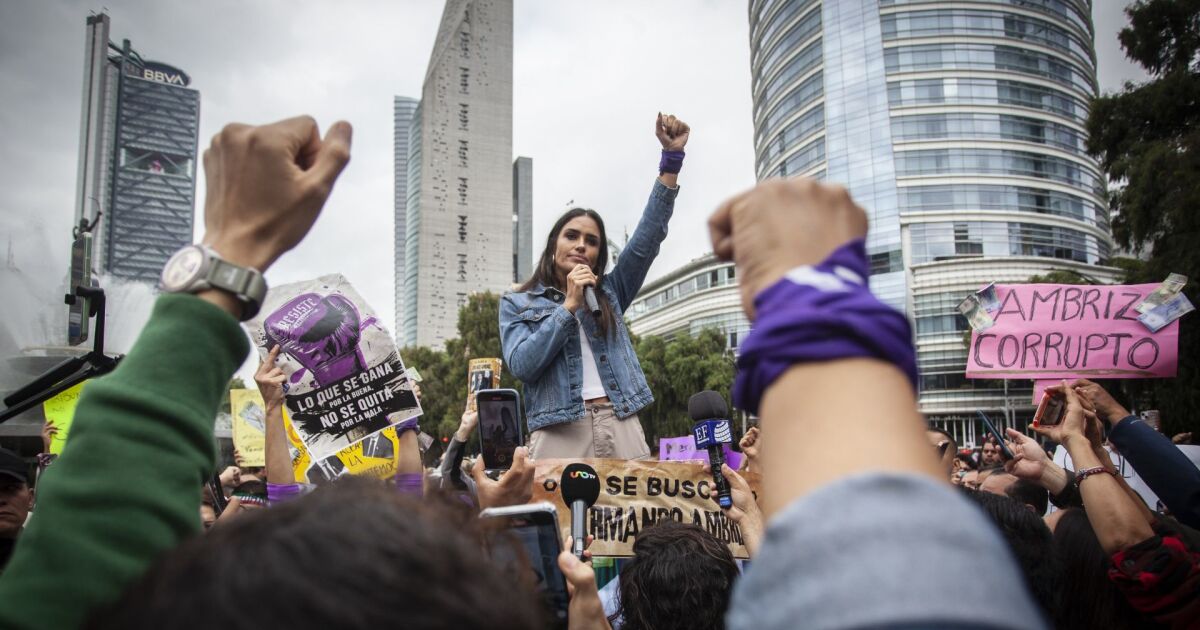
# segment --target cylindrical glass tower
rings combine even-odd
[[[915,323],[921,379],[920,406],[930,419],[968,442],[977,440],[973,411],[985,409],[1022,426],[1033,411],[1029,382],[974,381],[965,378],[967,324],[954,307],[966,294],[992,282],[1021,282],[1054,269],[1073,271],[1099,282],[1113,282],[1119,273],[1107,265],[1112,245],[1102,175],[1095,160],[1087,154],[1085,125],[1090,99],[1097,95],[1091,5],[1085,0],[978,0],[947,2],[907,0],[750,0],[749,11],[757,176],[765,177],[807,175],[843,184],[870,214],[871,288],[881,299],[907,312]]]

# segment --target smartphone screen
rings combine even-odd
[[[551,622],[551,628],[566,628],[569,597],[565,578],[559,569],[557,559],[562,550],[556,516],[551,506],[548,510],[539,509],[534,506],[519,506],[527,512],[503,517],[502,522],[508,526],[499,533],[506,532],[512,536],[506,542],[502,539],[493,541],[491,551],[493,561],[514,575],[514,579],[527,580],[541,596]],[[490,516],[485,512],[481,517]]]
[[[517,391],[509,389],[496,389],[477,392],[477,402],[482,456],[487,470],[506,470],[511,467],[514,450],[523,444],[523,440],[520,421],[520,405]]]

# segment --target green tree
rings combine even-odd
[[[1144,265],[1128,268],[1127,282],[1160,282],[1171,272],[1183,273],[1193,280],[1184,291],[1194,304],[1200,297],[1196,282],[1200,277],[1200,175],[1200,0],[1152,0],[1135,2],[1125,9],[1131,23],[1118,36],[1127,57],[1145,68],[1153,78],[1142,84],[1127,83],[1122,91],[1094,100],[1088,122],[1089,150],[1098,157],[1109,179],[1117,184],[1109,196],[1114,238],[1122,246],[1133,251],[1150,253]],[[1194,315],[1182,322],[1179,341],[1179,366],[1177,378],[1125,383],[1145,404],[1161,409],[1166,432],[1200,429],[1200,331]]]
[[[656,401],[638,413],[648,440],[653,446],[662,437],[672,437],[688,434],[693,424],[687,413],[687,401],[690,396],[702,390],[717,391],[728,400],[734,377],[734,365],[732,357],[725,349],[725,337],[717,328],[704,329],[697,337],[682,335],[669,341],[657,336],[649,336],[635,340],[635,349],[644,374]]]

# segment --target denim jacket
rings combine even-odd
[[[625,418],[636,413],[654,400],[637,358],[624,323],[623,314],[639,291],[665,237],[678,188],[668,188],[656,179],[644,213],[634,233],[620,254],[617,265],[600,279],[599,286],[605,293],[613,310],[615,325],[606,337],[599,336],[597,323],[585,307],[578,310],[578,319],[563,307],[566,294],[554,288],[538,285],[528,291],[506,293],[501,298],[499,320],[504,359],[509,370],[524,383],[526,419],[530,431],[583,418],[585,411],[581,392],[583,375],[579,334],[581,327],[588,336],[600,379],[618,417]]]

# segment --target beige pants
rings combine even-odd
[[[624,419],[618,418],[613,412],[612,403],[598,404],[585,404],[585,415],[578,420],[552,425],[532,432],[529,443],[531,456],[535,459],[565,458],[569,459],[590,458],[647,459],[650,454],[642,427],[636,414]]]

